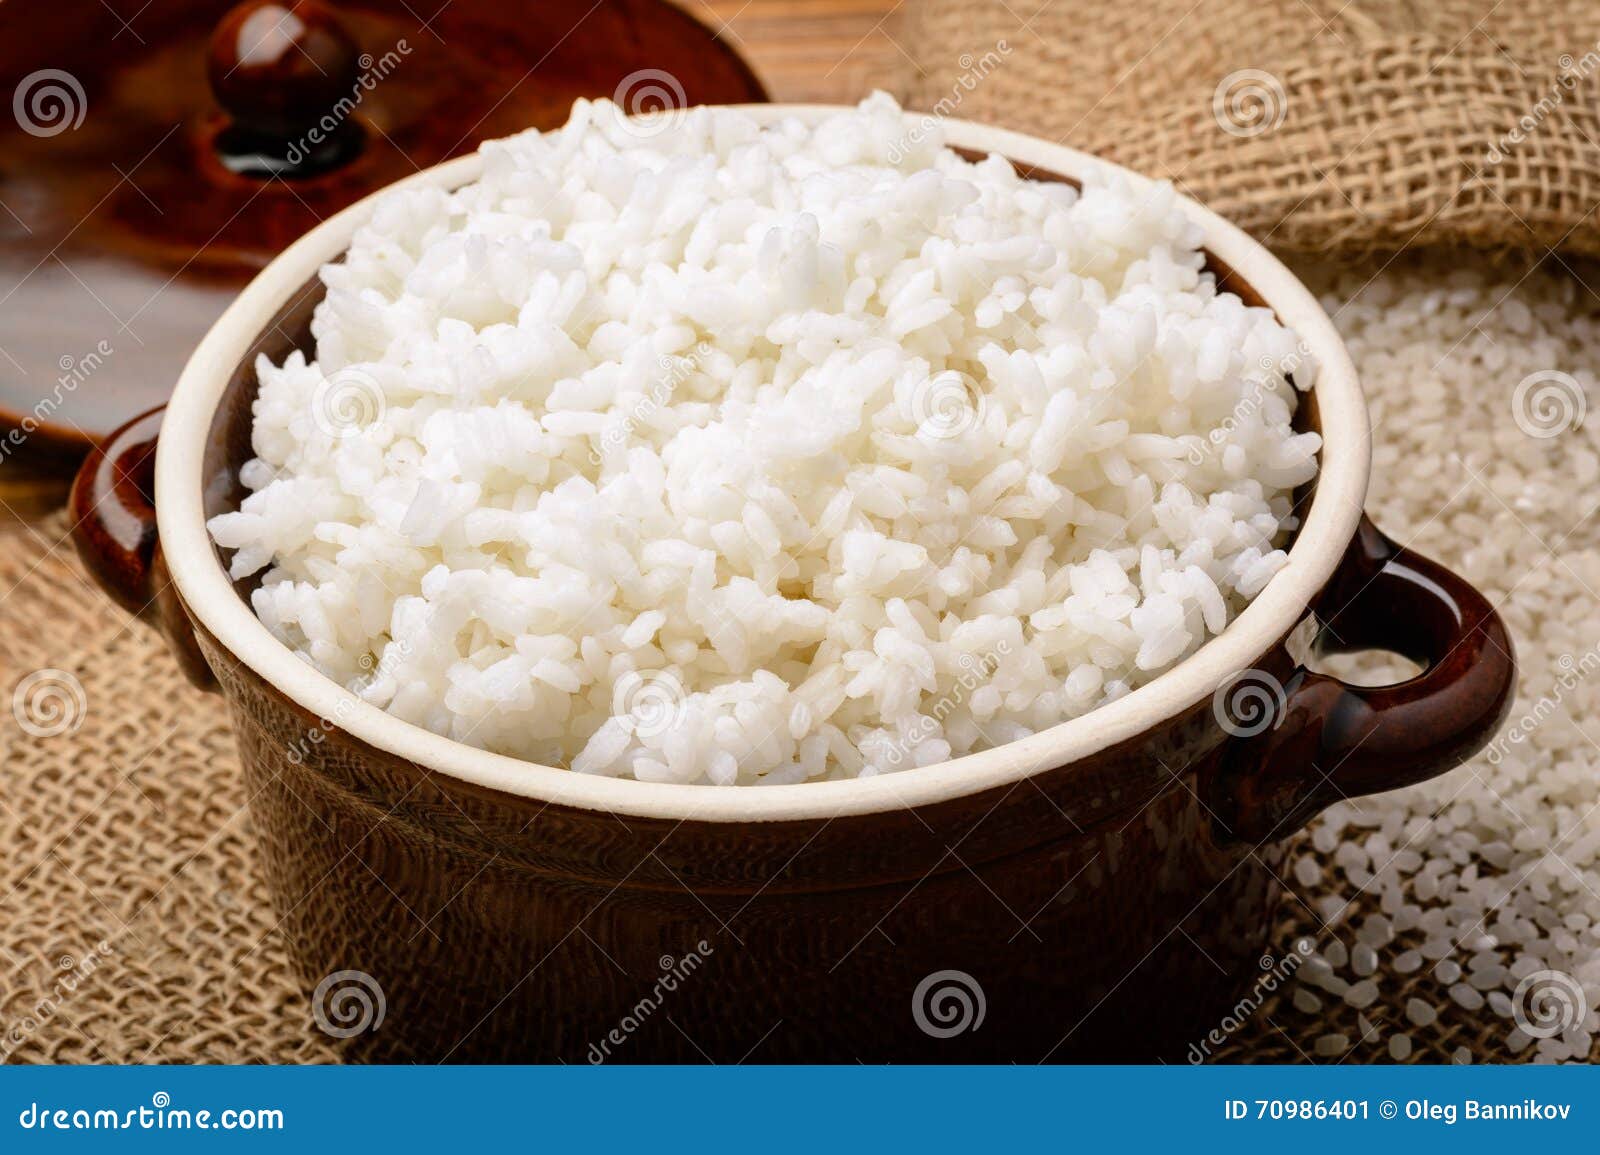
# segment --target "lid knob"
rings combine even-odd
[[[214,97],[234,120],[218,139],[218,151],[230,169],[261,175],[308,175],[336,165],[360,147],[360,129],[350,114],[352,95],[361,77],[359,46],[327,5],[314,0],[246,0],[227,12],[210,37],[207,72]]]

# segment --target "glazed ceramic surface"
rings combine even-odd
[[[242,286],[299,235],[372,191],[490,140],[532,127],[557,128],[577,97],[624,97],[667,75],[681,98],[697,103],[761,101],[762,87],[733,47],[670,0],[542,0],[536,5],[487,0],[381,0],[102,0],[79,5],[67,20],[57,0],[4,0],[0,5],[0,91],[11,96],[13,114],[0,120],[0,281],[0,408],[0,435],[27,433],[8,448],[43,470],[69,476],[94,442],[167,397],[186,356]]]
[[[1259,245],[1192,203],[1218,277],[1295,328],[1323,368],[1298,420],[1324,434],[1323,466],[1285,569],[1223,634],[1176,668],[1121,700],[1028,739],[938,765],[871,779],[765,788],[657,785],[573,775],[472,749],[392,719],[314,672],[263,628],[205,533],[205,518],[238,505],[238,468],[248,457],[254,356],[308,348],[317,266],[338,256],[368,208],[363,203],[308,234],[254,281],[196,351],[166,413],[137,421],[88,462],[75,490],[82,553],[114,596],[164,629],[193,678],[220,689],[233,716],[271,888],[308,991],[333,972],[364,971],[384,991],[384,1023],[348,1039],[352,1055],[390,1060],[739,1061],[1182,1059],[1260,969],[1287,837],[1334,799],[1410,784],[1456,765],[1489,737],[1509,706],[1514,672],[1510,639],[1488,603],[1449,572],[1394,545],[1361,516],[1369,451],[1364,407],[1349,358],[1313,297]],[[1394,649],[1426,667],[1409,683],[1376,689],[1352,687],[1298,665],[1288,640],[1313,615],[1323,650]],[[1033,176],[1071,180],[1091,158],[1016,134],[951,121],[955,146],[1002,153]],[[1222,701],[1245,677],[1268,689],[1271,711],[1259,725],[1234,722]],[[469,157],[412,178],[448,187],[475,179],[480,164]],[[752,107],[753,115],[821,117],[827,109]]]

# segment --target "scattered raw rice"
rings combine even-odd
[[[1321,275],[1326,304],[1350,346],[1370,401],[1374,425],[1373,487],[1367,506],[1377,523],[1421,552],[1445,562],[1483,590],[1506,618],[1518,644],[1520,691],[1506,731],[1466,769],[1404,791],[1336,805],[1314,825],[1308,841],[1320,864],[1338,867],[1301,898],[1313,908],[1382,913],[1395,936],[1395,954],[1378,945],[1377,1004],[1426,1032],[1389,1038],[1390,1057],[1433,1057],[1566,1061],[1590,1059],[1600,1027],[1600,817],[1593,721],[1600,713],[1600,419],[1595,365],[1600,363],[1600,299],[1577,279],[1594,274],[1549,263],[1525,277],[1453,257],[1443,265],[1406,257],[1376,276],[1369,269]],[[1565,1029],[1541,1046],[1514,1021],[1542,1007]],[[1405,666],[1377,669],[1368,658],[1365,672],[1405,676]],[[1308,976],[1299,977],[1324,989],[1340,975]],[[1330,1008],[1319,1023],[1333,1028],[1338,1015]],[[1359,893],[1353,879],[1363,872],[1371,879]]]
[[[1354,1008],[1363,1009],[1372,1005],[1377,999],[1379,992],[1378,986],[1372,979],[1364,979],[1352,985],[1346,992],[1344,998],[1345,1003]]]
[[[1349,1048],[1349,1038],[1343,1034],[1335,1033],[1321,1036],[1315,1042],[1315,1054],[1321,1057],[1334,1057],[1342,1054]]]
[[[1382,914],[1373,914],[1364,921],[1358,936],[1363,943],[1375,948],[1385,946],[1394,940],[1395,934],[1391,921]]]
[[[1418,998],[1413,997],[1406,1002],[1405,1013],[1408,1020],[1414,1025],[1421,1027],[1425,1027],[1432,1024],[1437,1019],[1437,1012],[1434,1006]]]
[[[1449,987],[1449,993],[1454,1002],[1465,1010],[1474,1011],[1482,1008],[1485,1002],[1484,996],[1467,983],[1459,982]]]
[[[1307,888],[1316,886],[1321,880],[1324,875],[1320,864],[1314,856],[1307,854],[1299,857],[1295,863],[1294,870],[1296,881],[1302,886]]]
[[[1293,995],[1293,1002],[1296,1008],[1307,1014],[1312,1014],[1321,1010],[1323,1004],[1321,999],[1303,986],[1296,986]]]

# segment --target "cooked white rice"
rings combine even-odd
[[[1019,738],[1127,693],[1217,635],[1284,563],[1293,488],[1315,476],[1318,437],[1293,432],[1294,384],[1309,388],[1316,368],[1272,315],[1217,290],[1171,188],[1102,174],[1083,189],[1021,180],[1001,158],[966,163],[880,95],[811,129],[794,119],[764,129],[740,112],[701,109],[641,128],[607,103],[578,102],[565,129],[485,144],[483,180],[460,190],[389,193],[335,266],[314,322],[316,361],[260,362],[248,499],[210,525],[238,577],[270,566],[252,603],[265,625],[316,668],[396,716],[466,743],[584,772],[670,782],[779,783],[897,771]]]

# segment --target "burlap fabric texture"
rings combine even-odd
[[[0,526],[0,848],[0,1062],[317,1062],[337,1059],[331,1040],[315,1027],[309,998],[292,971],[269,897],[256,869],[250,816],[230,729],[221,702],[189,686],[156,634],[131,620],[90,586],[66,540],[67,523],[61,514],[28,526]],[[1323,1034],[1355,1031],[1356,1014],[1333,999],[1324,1015],[1308,1016],[1284,1006],[1288,985],[1270,993],[1209,1057],[1226,1062],[1305,1061]],[[1367,1013],[1386,1032],[1410,1029],[1417,1045],[1413,1061],[1442,1062],[1461,1044],[1494,1058],[1505,1028],[1487,1016],[1447,1015],[1427,1029],[1408,1028],[1379,1007]],[[1282,956],[1302,936],[1322,937],[1315,914],[1291,901],[1273,936],[1272,954]],[[23,731],[9,705],[17,686],[32,677],[34,694],[48,687],[63,714],[50,713],[35,699],[35,734]],[[1411,978],[1419,993],[1437,1003],[1445,998],[1425,974]],[[1354,1062],[1381,1058],[1382,1047],[1359,1048]]]
[[[0,1062],[323,1062],[335,1058],[332,1041],[313,1026],[309,1000],[290,970],[270,900],[253,860],[254,842],[232,736],[220,700],[191,688],[153,632],[134,622],[91,585],[65,540],[68,523],[61,514],[28,526],[0,522],[0,988]],[[22,685],[32,701],[28,733],[10,705]]]
[[[1582,0],[1462,0],[1384,5],[1367,0],[1144,0],[1137,4],[1020,0],[911,0],[897,35],[919,60],[912,104],[1034,132],[1177,182],[1278,248],[1356,255],[1362,250],[1451,244],[1600,253],[1600,113],[1600,10]],[[60,515],[28,526],[0,525],[0,992],[0,1060],[21,1062],[328,1061],[336,1052],[315,1026],[254,864],[249,812],[222,704],[190,688],[159,641],[91,588],[64,541],[67,525]],[[1325,1033],[1355,1034],[1355,1013],[1332,999],[1325,1016],[1287,1011],[1277,991],[1211,1056],[1224,1061],[1302,1061]],[[1504,1058],[1503,1025],[1484,1015],[1446,1014],[1428,1028],[1412,1028],[1415,1061],[1442,1062],[1464,1044],[1479,1058]],[[19,682],[50,670],[72,716],[60,734],[23,732],[6,706]],[[1274,937],[1277,955],[1318,926],[1310,910],[1289,903]],[[1427,1002],[1446,1001],[1425,970],[1409,980]],[[1367,1015],[1385,1034],[1407,1028],[1378,1007]],[[1351,1061],[1380,1057],[1381,1048],[1356,1047]],[[1538,118],[1517,140],[1510,136],[1523,116]]]
[[[1492,248],[1600,254],[1600,9],[1590,0],[1352,0],[1140,0],[1136,3],[1061,0],[915,0],[907,5],[903,35],[920,73],[910,86],[913,107],[1028,131],[1167,179],[1280,250],[1353,256],[1372,251],[1464,244]]]

